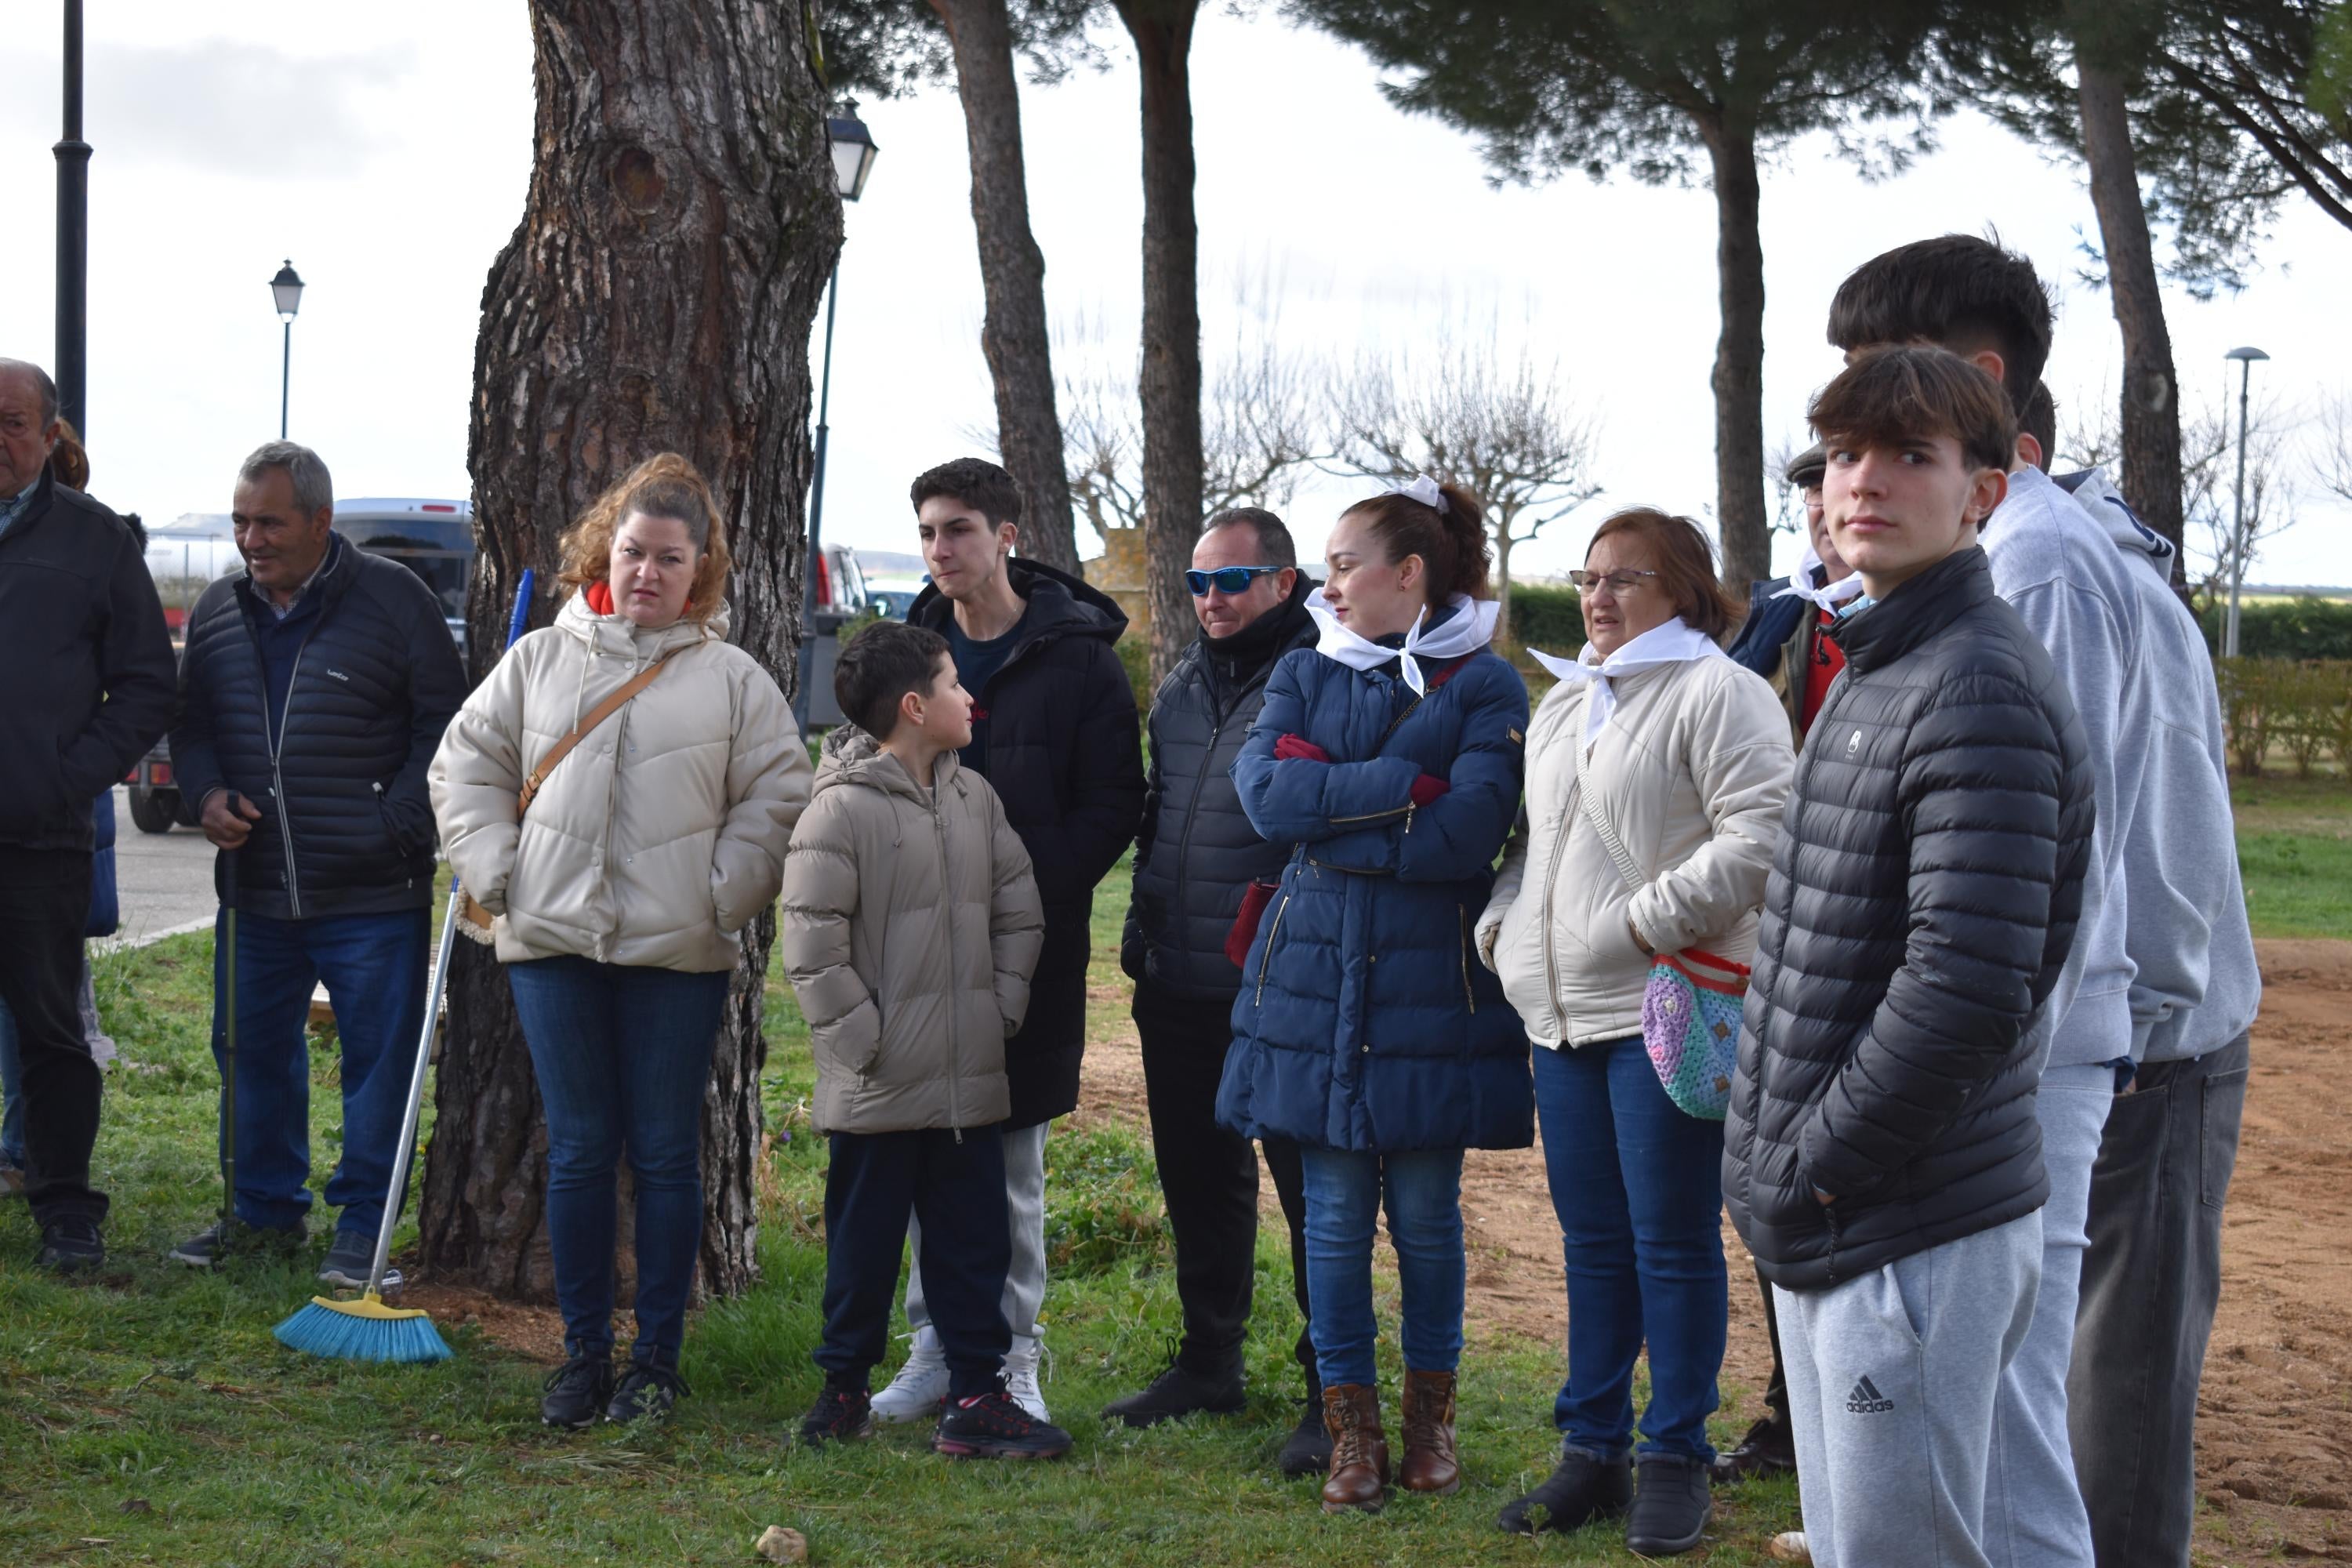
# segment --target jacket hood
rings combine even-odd
[[[641,629],[619,615],[600,615],[588,606],[583,594],[575,592],[560,605],[553,625],[596,652],[629,658],[651,657],[708,639],[726,640],[730,624],[729,608],[723,602],[707,622],[698,623],[683,619],[657,630]]]
[[[2168,582],[2175,551],[2172,543],[2144,524],[2103,468],[2095,468],[2057,482],[2070,490],[2076,503],[2095,521],[2110,542],[2132,556],[2147,560]]]
[[[1012,651],[1013,656],[1039,640],[1072,634],[1096,637],[1115,643],[1129,626],[1128,616],[1109,595],[1076,577],[1039,563],[1016,556],[1007,563],[1012,589],[1027,603],[1019,642]],[[927,584],[908,612],[908,623],[941,631],[954,610],[934,584]]]
[[[811,799],[833,787],[855,784],[923,803],[925,795],[898,758],[883,751],[877,740],[855,724],[845,722],[830,730],[823,742]],[[942,752],[933,765],[933,795],[951,784],[961,765],[956,752]]]

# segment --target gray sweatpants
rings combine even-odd
[[[2033,1315],[2024,1342],[2004,1373],[1996,1401],[1983,1539],[1987,1554],[1999,1568],[2094,1568],[2091,1524],[2077,1482],[2069,1427],[2068,1373],[2074,1341],[2078,1292],[2088,1240],[2086,1231],[2093,1169],[2115,1093],[2115,1069],[2094,1064],[2045,1068],[2036,1095],[2043,1159],[2053,1192],[2042,1210],[2042,1267]]]
[[[1794,1291],[1775,1286],[1806,1536],[1815,1564],[1826,1568],[1986,1568],[1984,1514],[1994,1405],[2001,1376],[2024,1339],[2032,1315],[2043,1251],[2039,1212],[1984,1232],[1917,1253],[1827,1289]]]
[[[1004,1133],[1003,1143],[1012,1256],[1002,1302],[1004,1319],[1014,1337],[1035,1337],[1047,1279],[1045,1244],[1045,1151],[1049,1121]],[[910,1219],[908,1232],[911,1244],[905,1306],[909,1327],[919,1331],[929,1323],[920,1269],[919,1223]]]

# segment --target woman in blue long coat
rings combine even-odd
[[[1474,930],[1518,804],[1528,702],[1520,676],[1489,647],[1497,609],[1486,594],[1489,554],[1480,505],[1466,491],[1421,479],[1343,512],[1326,546],[1329,578],[1310,602],[1323,637],[1281,659],[1232,775],[1257,832],[1293,849],[1249,947],[1218,1104],[1219,1121],[1244,1136],[1288,1138],[1303,1150],[1309,1305],[1333,1455],[1322,1498],[1326,1511],[1380,1508],[1391,1474],[1376,1384],[1370,1251],[1383,1199],[1401,1271],[1403,1458],[1394,1478],[1406,1489],[1449,1493],[1459,1485],[1453,1426],[1465,1273],[1458,1183],[1465,1148],[1524,1148],[1532,1142],[1533,1099],[1526,1033],[1474,950]]]

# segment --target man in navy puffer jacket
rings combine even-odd
[[[331,479],[318,455],[294,443],[269,442],[246,459],[235,489],[234,526],[246,573],[213,583],[192,611],[181,671],[181,714],[171,739],[184,808],[236,862],[239,920],[236,951],[236,1235],[283,1247],[300,1241],[310,1204],[309,1068],[304,1032],[310,995],[322,979],[336,1014],[341,1053],[343,1155],[324,1195],[342,1214],[320,1279],[332,1285],[364,1285],[390,1178],[413,1057],[422,1028],[436,844],[425,775],[447,723],[466,695],[466,675],[436,597],[405,565],[362,552],[333,532]],[[181,1244],[170,1256],[194,1268],[216,1263],[235,1237],[218,1225]],[[225,1050],[227,942],[215,942],[215,1057]]]

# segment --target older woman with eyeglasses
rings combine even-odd
[[[1627,1545],[1654,1556],[1696,1546],[1710,1513],[1706,1417],[1715,1408],[1728,1311],[1720,1227],[1723,1122],[1680,1108],[1644,1047],[1644,1002],[1654,955],[1675,954],[1736,973],[1748,960],[1794,761],[1788,725],[1769,685],[1721,652],[1738,608],[1717,584],[1706,536],[1688,520],[1638,509],[1610,517],[1596,531],[1577,582],[1589,642],[1575,661],[1535,656],[1561,678],[1529,721],[1526,806],[1478,927],[1479,950],[1534,1039],[1534,1085],[1549,1180],[1563,1238],[1569,1302],[1569,1374],[1552,1411],[1564,1445],[1555,1473],[1498,1518],[1506,1531],[1568,1530],[1628,1510]],[[1631,1384],[1646,1342],[1652,1386],[1637,1456]]]

